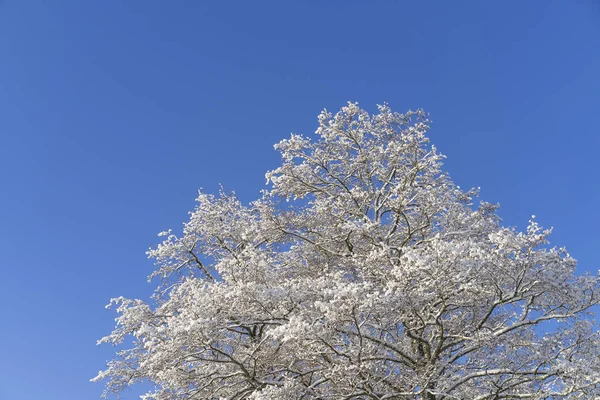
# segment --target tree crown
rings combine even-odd
[[[119,315],[114,331],[99,342],[118,344],[131,335],[134,339],[94,380],[107,379],[107,395],[144,379],[157,385],[145,399],[348,399],[447,399],[589,399],[600,396],[599,339],[589,309],[599,302],[599,278],[574,274],[576,263],[563,248],[549,247],[549,230],[543,230],[532,218],[525,232],[501,226],[494,204],[483,202],[474,207],[477,190],[461,191],[441,169],[443,156],[428,141],[429,120],[423,110],[397,114],[384,104],[373,116],[352,102],[335,114],[324,111],[319,115],[315,141],[296,134],[274,146],[282,155],[282,165],[265,175],[270,186],[258,200],[244,206],[233,193],[199,194],[196,207],[180,236],[164,231],[165,240],[147,254],[157,262],[153,277],[162,279],[153,306],[140,300],[112,299]]]

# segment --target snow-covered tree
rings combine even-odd
[[[100,341],[124,347],[95,379],[107,381],[107,395],[143,380],[156,386],[144,399],[360,400],[591,399],[600,398],[600,341],[590,309],[600,301],[599,278],[574,274],[576,263],[565,250],[548,245],[549,230],[540,229],[533,217],[524,233],[501,225],[494,204],[476,202],[477,190],[461,191],[441,169],[443,156],[427,140],[428,120],[422,110],[399,115],[384,105],[372,116],[351,102],[334,115],[324,110],[319,116],[315,140],[295,134],[275,146],[282,156],[282,166],[266,174],[269,185],[259,199],[245,206],[232,193],[200,194],[181,235],[164,232],[165,240],[147,253],[157,262],[152,276],[161,282],[151,302],[121,298],[110,301],[119,314],[114,331]]]

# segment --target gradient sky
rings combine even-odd
[[[600,4],[593,0],[551,1],[237,1],[51,1],[5,0],[0,3],[0,245],[2,325],[0,332],[0,400],[75,400],[99,398],[103,385],[88,382],[114,353],[110,346],[96,346],[94,342],[112,329],[114,315],[103,307],[114,296],[147,298],[154,287],[145,282],[153,267],[144,252],[160,240],[155,234],[170,227],[177,231],[193,206],[198,187],[214,193],[220,183],[250,202],[264,186],[264,172],[277,166],[279,158],[271,146],[292,132],[312,135],[320,109],[339,110],[349,99],[374,112],[378,103],[388,102],[396,112],[422,107],[432,115],[432,140],[447,157],[446,169],[461,187],[481,186],[483,200],[501,203],[500,214],[506,225],[524,227],[532,213],[543,226],[554,226],[553,244],[564,245],[580,263],[581,272],[599,269],[600,183]],[[136,390],[125,394],[125,400],[137,398]]]

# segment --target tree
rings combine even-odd
[[[549,230],[542,230],[532,217],[525,233],[501,226],[496,205],[480,201],[476,206],[477,190],[461,191],[441,169],[442,157],[424,136],[429,127],[425,112],[394,113],[385,104],[372,116],[352,102],[333,115],[324,110],[318,117],[317,141],[296,134],[274,146],[282,154],[282,165],[265,176],[271,185],[258,200],[244,206],[233,193],[199,194],[198,203],[179,237],[164,231],[165,240],[147,253],[158,265],[151,277],[161,281],[152,303],[121,298],[111,300],[119,314],[114,331],[99,341],[120,345],[128,336],[134,339],[94,380],[107,379],[106,395],[143,380],[157,385],[144,399],[361,400],[421,399],[425,400],[564,399],[600,399],[600,341],[590,309],[600,301],[598,277],[574,275],[576,263],[563,248],[549,247]]]

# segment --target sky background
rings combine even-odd
[[[432,115],[431,141],[448,157],[444,167],[462,188],[481,186],[482,200],[501,203],[500,214],[506,225],[523,228],[533,213],[544,227],[554,226],[553,244],[564,245],[580,263],[580,272],[599,269],[600,183],[598,162],[600,138],[600,4],[596,1],[293,1],[61,1],[5,0],[0,2],[0,245],[2,328],[0,332],[0,400],[75,400],[99,398],[104,386],[88,382],[114,353],[110,346],[95,346],[96,340],[111,331],[115,315],[103,308],[110,298],[122,295],[147,299],[154,286],[145,281],[153,267],[144,252],[159,242],[157,232],[170,228],[179,231],[200,187],[214,193],[220,183],[249,202],[265,187],[264,172],[277,166],[280,158],[271,145],[295,132],[311,136],[317,126],[316,116],[324,108],[334,112],[351,99],[370,111],[385,101],[396,111],[423,108]],[[125,400],[137,398],[136,390],[125,394]]]

